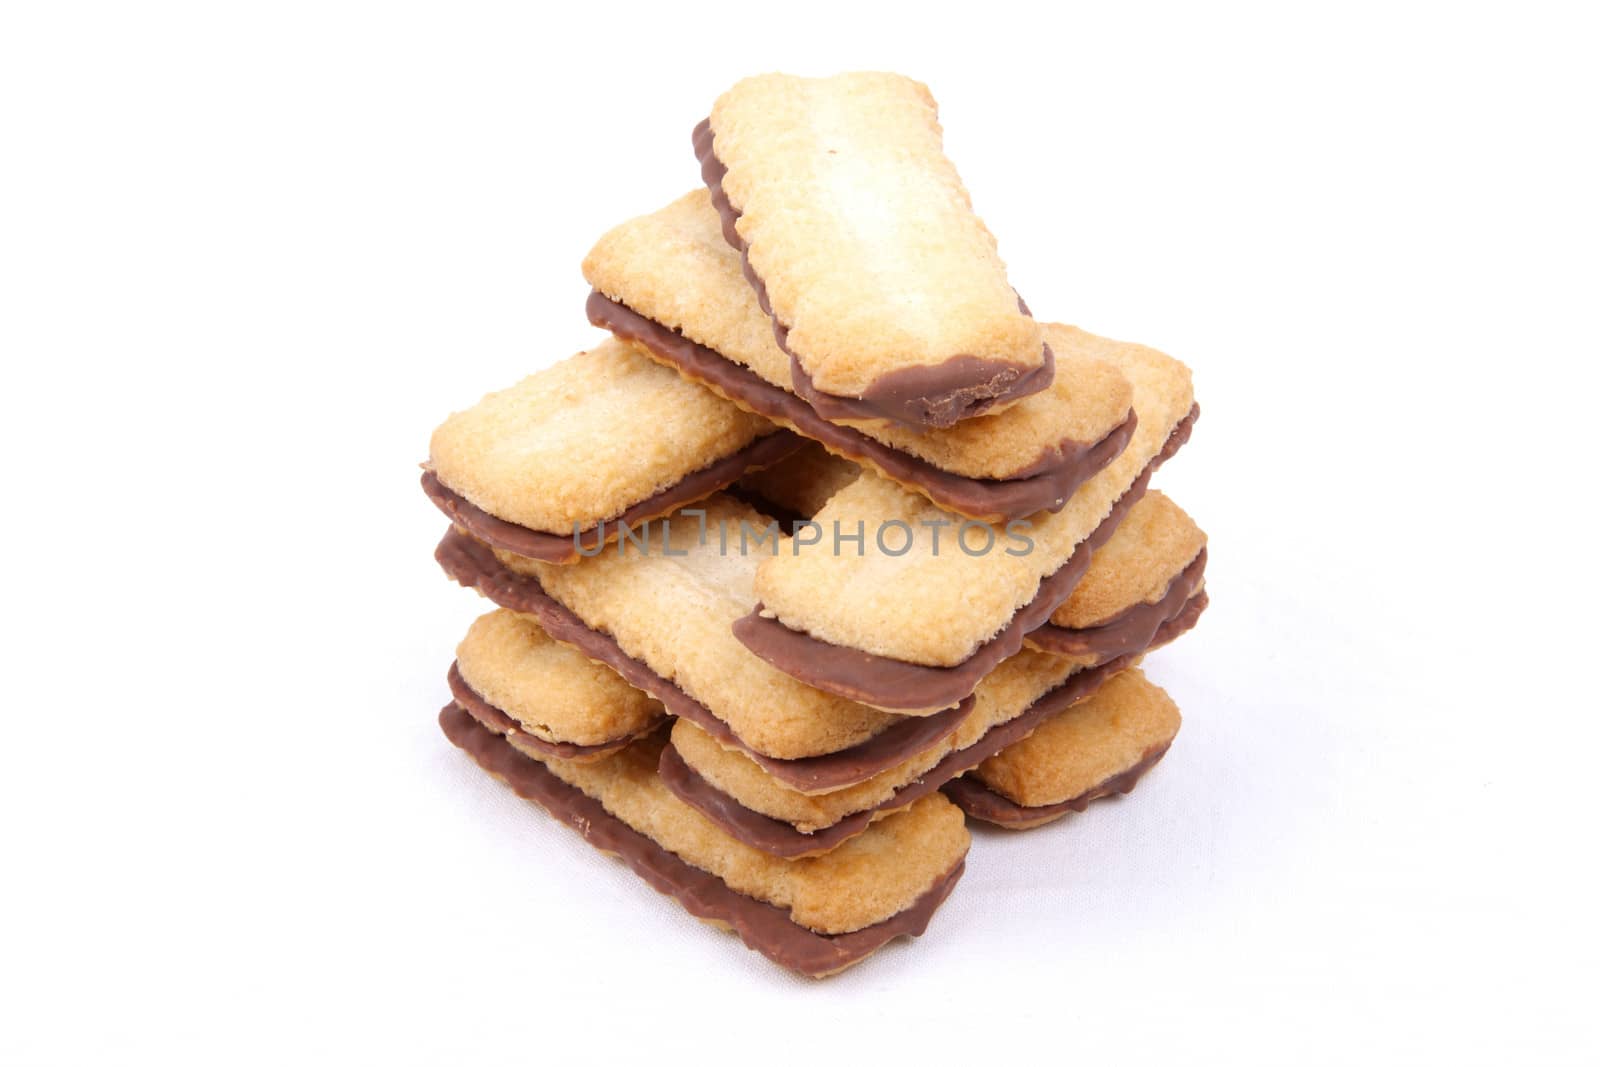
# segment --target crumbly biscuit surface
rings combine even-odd
[[[609,338],[591,350],[577,354],[450,416],[432,435],[429,464],[446,486],[496,517],[541,531],[565,536],[617,515],[704,467],[743,448],[776,427],[664,369],[623,343]]]
[[[685,762],[708,782],[749,809],[792,824],[806,833],[830,826],[849,815],[891,801],[897,791],[920,778],[948,754],[971,746],[992,728],[1013,719],[1079,669],[1065,658],[1027,650],[1003,662],[977,686],[974,712],[944,741],[857,785],[818,795],[803,794],[773,779],[744,754],[724,748],[693,724],[679,719],[672,727],[672,742]]]
[[[640,733],[665,714],[659,703],[626,683],[614,672],[550,638],[533,617],[498,608],[476,619],[457,649],[457,662],[463,679],[483,698],[512,717],[528,732],[547,741],[596,746]]]
[[[1015,803],[1028,807],[1047,806],[1075,798],[1135,765],[1150,749],[1171,743],[1181,724],[1181,714],[1170,697],[1135,668],[1113,677],[1092,696],[1046,721],[1030,736],[984,762],[974,773],[986,786]]]
[[[755,591],[767,610],[788,626],[827,642],[909,662],[937,666],[957,665],[1005,626],[1020,607],[1034,598],[1041,580],[1062,565],[1160,451],[1168,436],[1194,405],[1189,370],[1179,362],[1148,347],[1108,340],[1068,326],[1048,326],[1052,347],[1063,353],[1080,352],[1115,364],[1132,384],[1139,423],[1124,453],[1082,486],[1059,513],[1035,516],[1025,533],[1032,547],[1027,551],[997,530],[994,549],[982,554],[963,552],[953,540],[963,520],[869,471],[831,498],[812,519],[831,531],[834,521],[847,532],[863,527],[869,532],[860,556],[852,543],[844,553],[834,553],[831,539],[762,561],[756,575]],[[967,543],[974,552],[987,543],[981,530],[973,530]],[[884,545],[872,534],[883,526]]]
[[[753,749],[774,758],[792,759],[834,752],[866,740],[894,724],[900,717],[805,686],[752,654],[732,635],[731,624],[756,606],[752,584],[757,564],[774,542],[764,537],[770,520],[724,494],[695,505],[704,509],[705,539],[701,541],[701,518],[681,511],[649,524],[649,552],[626,540],[606,548],[601,554],[567,565],[551,565],[501,552],[496,555],[510,568],[536,577],[547,592],[592,628],[609,634],[624,650],[707,707]],[[746,554],[740,554],[740,531],[747,530]],[[726,552],[720,536],[728,532]]]
[[[739,256],[723,239],[717,213],[702,189],[654,213],[622,223],[600,239],[583,263],[585,279],[602,294],[747,368],[769,384],[794,393],[789,357],[776,345],[769,322],[743,274]],[[914,430],[881,420],[844,422],[871,438],[951,473],[972,478],[1003,479],[1018,476],[1065,439],[1089,444],[1101,440],[1127,418],[1132,387],[1109,365],[1077,350],[1065,352],[1052,345],[1057,364],[1052,385],[998,412],[944,429]]]
[[[820,391],[857,397],[882,376],[909,365],[936,365],[964,353],[1034,368],[1043,361],[1039,326],[1020,312],[993,237],[977,217],[954,166],[944,154],[935,103],[924,85],[895,74],[857,73],[816,80],[776,74],[745,79],[719,98],[710,114],[715,154],[728,169],[721,186],[741,217],[737,224],[752,266],[765,285],[775,317],[789,328],[788,343]]]
[[[879,821],[863,835],[824,855],[788,861],[772,857],[736,840],[670,792],[656,773],[661,738],[639,741],[606,760],[584,763],[538,757],[556,776],[600,802],[612,814],[691,865],[717,876],[735,891],[788,910],[796,923],[823,934],[847,933],[886,920],[911,905],[964,856],[971,841],[961,812],[941,796],[930,796],[894,816]]]
[[[1172,581],[1192,562],[1206,544],[1206,536],[1183,510],[1158,490],[1151,490],[1131,509],[1111,539],[1094,554],[1091,565],[1069,599],[1051,617],[1052,624],[1073,629],[1097,626],[1132,606],[1161,600]]]

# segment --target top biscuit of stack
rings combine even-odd
[[[695,133],[695,148],[729,242],[744,253],[747,274],[772,320],[777,343],[792,357],[795,388],[825,419],[878,419],[944,428],[970,416],[994,411],[1050,385],[1054,365],[1040,326],[1028,315],[1006,277],[993,237],[975,213],[954,166],[944,154],[935,101],[924,85],[896,74],[852,73],[818,80],[775,74],[744,79],[723,95]]]

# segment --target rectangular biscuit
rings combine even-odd
[[[448,679],[455,703],[521,750],[572,760],[600,758],[659,726],[665,714],[660,702],[627,684],[614,672],[551,638],[534,617],[499,608],[474,621],[458,648]]]
[[[797,437],[696,387],[615,340],[608,339],[590,351],[576,354],[451,416],[433,433],[422,485],[431,499],[457,524],[495,546],[552,562],[570,562],[581,550],[615,538],[620,523],[637,524],[726,487],[743,474],[780,460],[803,444]]]
[[[1157,351],[1062,328],[1063,337],[1116,364],[1134,385],[1138,425],[1126,451],[1080,489],[1062,511],[1001,531],[963,522],[868,471],[829,499],[812,520],[826,530],[869,531],[862,543],[826,538],[762,561],[755,580],[762,610],[739,621],[735,632],[755,653],[808,684],[891,710],[902,700],[920,707],[940,706],[971,692],[984,673],[1020,647],[1027,632],[1042,625],[1071,592],[1096,546],[1109,538],[1122,516],[1143,494],[1153,469],[1183,444],[1197,415],[1188,368]]]
[[[734,929],[745,943],[791,971],[818,977],[843,970],[898,936],[918,936],[959,877],[971,841],[960,813],[941,797],[929,797],[879,825],[856,842],[820,858],[791,862],[774,859],[734,841],[664,788],[655,772],[662,738],[645,738],[600,761],[581,763],[521,754],[454,704],[440,714],[441,727],[449,739],[489,772],[575,829],[599,849],[614,854],[659,891],[674,897],[695,916]]]
[[[1045,722],[1026,739],[985,760],[975,771],[946,785],[945,790],[970,816],[1012,829],[1032,828],[1084,809],[1093,800],[1131,791],[1140,778],[1165,755],[1181,726],[1181,715],[1171,698],[1136,669],[1119,674],[1088,699]]]
[[[1059,508],[1079,485],[1110,461],[1125,445],[1132,432],[1131,388],[1114,367],[1076,350],[1057,351],[1052,386],[991,417],[945,429],[914,430],[875,419],[827,420],[797,396],[788,358],[776,347],[766,319],[743,280],[737,255],[722,241],[715,212],[703,192],[684,197],[654,213],[627,221],[601,237],[584,261],[584,276],[594,288],[587,307],[591,321],[639,345],[644,352],[747,409],[817,441],[837,455],[868,467],[947,508],[970,517],[1001,520]]]
[[[797,390],[826,417],[875,416],[916,426],[946,427],[1047,386],[1052,362],[1037,324],[1020,308],[991,234],[977,217],[954,166],[944,154],[935,101],[922,84],[892,73],[853,73],[815,80],[773,73],[743,80],[717,100],[707,121],[696,130],[695,145],[707,186],[724,212],[724,234],[745,256],[748,276],[770,314],[779,343],[791,356]]]

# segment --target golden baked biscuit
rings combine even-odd
[[[1158,601],[1170,584],[1206,546],[1206,535],[1179,506],[1159,490],[1151,490],[1131,509],[1115,535],[1106,545],[1096,551],[1088,571],[1065,603],[1051,617],[1052,624],[1077,630],[1100,625],[1133,605]]]
[[[577,557],[579,545],[615,539],[617,519],[637,523],[718,491],[749,471],[780,460],[802,444],[795,436],[685,381],[612,338],[451,415],[433,434],[423,486],[445,514],[481,539],[509,550],[559,563]]]
[[[793,358],[798,388],[815,407],[829,403],[914,425],[943,427],[1036,391],[1048,382],[1051,367],[1041,330],[1019,305],[989,231],[977,217],[953,165],[944,154],[936,106],[925,86],[897,74],[855,73],[816,80],[773,73],[743,80],[719,98],[695,139],[708,187],[727,212],[726,234],[746,256],[752,283],[769,309],[781,344]]]
[[[1149,348],[1112,342],[1066,327],[1049,327],[1064,349],[1080,346],[1117,365],[1134,385],[1139,424],[1126,451],[1079,490],[1063,510],[997,529],[962,521],[868,471],[834,495],[811,520],[826,531],[869,531],[865,538],[846,545],[836,534],[763,560],[755,578],[762,609],[738,621],[735,632],[745,645],[781,670],[813,686],[888,710],[949,706],[972,692],[983,675],[1022,646],[1026,633],[1044,624],[1066,598],[1090,562],[1092,550],[1113,534],[1121,518],[1143,494],[1153,470],[1183,444],[1197,414],[1187,367]]]
[[[1091,697],[1045,722],[1027,738],[983,762],[975,771],[947,785],[946,791],[972,816],[1015,829],[1031,828],[1083,809],[1095,799],[1130,792],[1140,777],[1165,755],[1181,725],[1180,711],[1170,697],[1135,668],[1116,676]]]
[[[552,639],[533,617],[498,608],[476,619],[457,649],[456,671],[473,693],[514,720],[519,730],[548,742],[586,748],[612,746],[655,728],[664,714],[661,704],[625,682],[613,671]]]

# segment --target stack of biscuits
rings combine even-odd
[[[692,132],[704,187],[604,234],[583,262],[589,320],[613,336],[448,418],[432,436],[422,487],[451,523],[435,554],[448,576],[494,603],[457,647],[441,727],[470,758],[703,919],[726,927],[776,963],[808,976],[835,974],[901,935],[919,935],[960,878],[970,843],[968,820],[1021,831],[1130,789],[1165,753],[1180,727],[1177,706],[1138,670],[1143,655],[1190,629],[1205,607],[1206,536],[1174,501],[1149,487],[1153,472],[1186,442],[1197,414],[1188,368],[1158,351],[1035,319],[1015,290],[944,149],[935,104],[925,87],[902,76],[872,73],[812,79],[769,74],[735,84]]]

